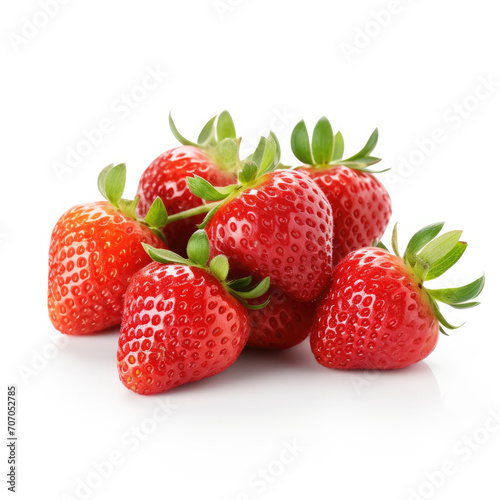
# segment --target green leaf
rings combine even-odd
[[[382,249],[386,251],[389,251],[387,247],[386,247],[382,241],[378,241],[380,242],[377,242],[375,246]]]
[[[252,289],[248,291],[236,291],[234,292],[239,298],[248,299],[258,298],[267,292],[269,288],[270,284],[270,278],[266,277]]]
[[[464,302],[466,303],[456,304],[448,304],[452,307],[458,309],[466,309],[478,306],[481,303],[479,302]]]
[[[235,170],[236,160],[239,150],[239,144],[235,139],[226,138],[215,147],[215,162],[225,170]]]
[[[118,203],[122,196],[125,188],[126,178],[126,167],[124,163],[112,167],[107,173],[104,180],[104,186],[105,196],[112,205],[118,207]]]
[[[105,180],[109,172],[114,166],[114,164],[109,164],[111,165],[106,166],[100,173],[98,177],[98,188],[102,196],[107,199],[107,197],[105,187]]]
[[[442,275],[449,269],[460,259],[464,252],[467,247],[467,243],[459,241],[453,248],[449,253],[439,260],[432,265],[426,277],[426,280],[431,280],[436,278]]]
[[[236,189],[237,185],[232,185],[220,187],[213,187],[208,181],[196,175],[193,177],[187,177],[188,186],[194,195],[205,200],[216,201],[222,200],[226,198]]]
[[[206,215],[201,224],[198,225],[199,230],[200,229],[204,229],[207,225],[213,216],[214,216],[221,204],[217,204],[219,205],[214,206]]]
[[[367,166],[375,164],[381,161],[381,158],[370,156],[366,156],[353,161],[342,161],[341,164],[344,165],[350,165],[354,166],[359,165],[361,169],[362,168],[366,168]]]
[[[247,290],[250,285],[252,281],[252,277],[248,276],[243,278],[237,279],[228,283],[231,289],[235,290],[236,291],[247,291]]]
[[[276,135],[273,131],[270,131],[268,138],[269,140],[274,142],[275,146],[275,155],[272,163],[273,167],[273,169],[277,167],[279,165],[281,156],[281,147],[278,139]]]
[[[179,264],[188,266],[192,263],[188,260],[183,258],[177,254],[171,251],[163,249],[159,249],[155,248],[148,244],[142,243],[144,249],[153,260],[160,263],[169,264]]]
[[[121,212],[125,215],[135,220],[137,219],[136,209],[138,204],[140,200],[140,196],[136,196],[133,200],[129,200],[121,198],[118,202],[118,207]]]
[[[333,154],[331,160],[333,161],[341,159],[344,153],[344,140],[342,135],[340,131],[335,135],[334,148]]]
[[[379,134],[378,133],[378,128],[376,128],[372,134],[363,148],[356,154],[351,157],[346,159],[345,161],[352,161],[369,156],[376,146],[378,139]]]
[[[198,146],[199,145],[195,143],[190,141],[182,136],[177,129],[173,120],[172,116],[172,112],[170,112],[169,115],[169,125],[171,130],[173,134],[180,143],[184,145]]]
[[[434,301],[432,297],[430,300],[433,311],[440,324],[444,326],[445,328],[452,329],[450,330],[456,329],[463,325],[456,326],[449,324],[442,314],[438,305],[435,300]],[[441,330],[442,332],[446,334],[447,333]]]
[[[215,129],[214,124],[217,117],[218,116],[214,116],[206,123],[199,135],[198,140],[198,144],[201,146],[209,144],[215,135]]]
[[[399,257],[400,257],[398,246],[397,226],[398,223],[396,222],[393,229],[391,241],[391,245],[395,255]]]
[[[380,174],[391,170],[391,167],[386,168],[381,170],[376,170],[364,168],[365,169],[359,169],[366,173],[371,174]]]
[[[222,281],[226,279],[229,272],[229,263],[227,257],[223,255],[218,255],[213,258],[210,262],[209,266],[212,273]]]
[[[433,290],[435,289],[426,289],[429,294],[435,299],[441,302],[452,305],[459,304],[475,298],[480,294],[483,289],[485,281],[485,275],[472,282],[464,286],[455,288],[441,289]]]
[[[439,331],[443,334],[447,336],[449,336],[449,334],[445,331],[441,325],[439,325]]]
[[[276,142],[271,135],[267,140],[268,142],[264,151],[264,155],[257,177],[259,177],[274,170],[279,162],[279,154],[277,150],[278,146]]]
[[[405,263],[407,263],[411,266],[413,266],[415,262],[415,255],[428,243],[438,235],[444,225],[444,222],[440,222],[438,223],[431,224],[421,229],[414,234],[410,240],[405,251],[404,256]]]
[[[368,164],[361,159],[360,161],[338,161],[333,165],[340,165],[348,167],[351,169],[361,171],[365,173],[373,174],[377,174],[385,172],[390,170],[390,167],[384,169],[378,170],[368,169],[367,166],[377,163],[382,160],[379,158],[369,157],[365,160],[371,161]]]
[[[420,258],[428,263],[431,268],[436,262],[437,262],[448,254],[455,246],[458,242],[462,234],[461,230],[456,230],[445,233],[429,242],[418,254]]]
[[[268,141],[273,145],[271,148],[271,153],[274,149],[274,154],[271,160],[270,154],[264,159],[260,168],[257,174],[257,177],[260,177],[275,170],[278,167],[280,158],[281,152],[280,146],[275,135],[271,132],[268,137]]]
[[[205,267],[208,261],[209,255],[209,243],[207,235],[204,230],[197,230],[191,237],[188,242],[187,247],[187,254],[189,259],[196,264]]]
[[[297,159],[301,162],[307,165],[312,165],[314,164],[311,153],[311,149],[307,129],[304,120],[301,120],[295,127],[292,132],[291,139],[291,144],[292,150]]]
[[[224,110],[218,117],[217,122],[217,141],[220,142],[227,138],[232,139],[236,138],[236,133],[234,123],[232,118],[228,111]]]
[[[251,310],[259,310],[264,308],[268,305],[270,301],[270,297],[269,296],[265,302],[261,304],[257,304],[253,305],[248,303],[246,300],[242,299],[240,299],[237,297],[242,304],[247,308]]]
[[[262,136],[257,147],[253,154],[251,156],[251,160],[258,166],[260,170],[264,169],[271,165],[275,157],[276,151],[276,146],[275,142]]]
[[[159,196],[154,201],[149,210],[145,218],[145,222],[151,227],[160,229],[166,225],[168,221],[168,214],[165,207],[163,202]]]
[[[312,139],[312,151],[314,159],[316,165],[321,165],[328,164],[332,159],[334,148],[334,134],[330,122],[326,117],[322,117],[317,123],[314,129]]]
[[[245,184],[246,184],[253,180],[257,174],[258,168],[257,164],[251,161],[247,161],[244,165],[242,170],[239,175],[239,179],[240,183]]]
[[[159,229],[150,227],[150,229],[168,248],[168,241],[164,233]]]

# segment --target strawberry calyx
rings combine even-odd
[[[291,139],[291,144],[292,150],[296,158],[305,165],[317,169],[324,169],[336,166],[344,166],[352,169],[370,173],[380,173],[389,170],[389,169],[375,171],[367,168],[381,161],[381,158],[370,156],[378,141],[378,129],[376,128],[369,138],[364,147],[357,153],[350,157],[343,159],[344,151],[344,140],[340,131],[335,134],[329,121],[326,117],[320,118],[315,126],[311,141],[304,120],[302,120],[297,124],[292,132]]]
[[[451,330],[463,325],[456,326],[452,325],[446,320],[441,312],[438,301],[457,309],[464,309],[478,306],[479,302],[473,301],[482,291],[485,281],[484,275],[476,280],[463,286],[454,288],[430,289],[422,285],[427,281],[432,280],[442,275],[460,259],[467,247],[467,243],[460,240],[463,231],[458,230],[450,231],[438,236],[444,225],[444,221],[426,226],[412,236],[402,257],[400,254],[398,246],[397,226],[396,222],[392,235],[392,247],[394,254],[402,260],[407,268],[415,277],[420,288],[427,294],[433,311],[440,324],[439,330],[447,335],[446,328]],[[376,246],[388,250],[380,241]]]
[[[204,151],[214,162],[223,171],[235,172],[237,168],[236,163],[237,149],[234,143],[236,139],[236,133],[233,120],[229,112],[225,110],[210,119],[205,125],[200,133],[196,143],[185,138],[178,130],[172,117],[172,113],[169,114],[169,125],[173,134],[182,145],[196,147]]]
[[[228,292],[249,309],[261,309],[269,303],[269,297],[264,303],[255,305],[248,303],[248,300],[258,298],[265,294],[269,290],[270,282],[269,276],[254,286],[251,286],[252,277],[243,278],[235,280],[227,280],[229,272],[229,263],[227,257],[223,255],[218,255],[214,257],[209,261],[209,243],[207,235],[204,230],[197,230],[191,237],[187,246],[187,259],[180,256],[172,251],[154,248],[150,245],[143,243],[143,247],[150,257],[155,261],[164,264],[178,264],[187,266],[200,268],[208,272],[217,278]]]
[[[265,175],[272,172],[278,168],[283,168],[280,163],[281,149],[277,137],[271,132],[267,138],[262,137],[255,151],[242,161],[239,157],[240,139],[230,139],[236,151],[236,164],[238,175],[238,183],[220,187],[214,186],[202,177],[195,175],[186,179],[190,190],[194,195],[208,202],[192,209],[169,216],[168,223],[205,213],[207,214],[203,221],[198,227],[203,230],[222,204],[226,203],[237,196],[243,190],[257,187],[262,181]]]
[[[163,241],[167,244],[166,238],[161,230],[166,224],[168,220],[168,215],[163,202],[160,197],[157,197],[151,206],[145,218],[140,220],[137,216],[136,210],[139,200],[139,195],[132,200],[122,198],[124,192],[126,181],[126,167],[125,162],[117,165],[111,164],[104,168],[100,173],[98,177],[98,189],[105,199],[119,211],[124,215],[134,220],[147,226]]]

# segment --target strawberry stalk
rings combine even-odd
[[[217,255],[209,261],[209,243],[207,235],[204,230],[198,230],[191,237],[188,243],[187,250],[188,259],[186,259],[171,251],[162,249],[158,249],[146,244],[143,244],[144,249],[154,261],[165,264],[178,264],[187,266],[200,268],[214,275],[221,283],[228,292],[249,309],[255,310],[264,308],[269,302],[269,297],[265,302],[255,305],[249,303],[248,300],[259,298],[267,292],[270,285],[270,281],[269,276],[254,286],[250,286],[253,277],[242,278],[237,280],[228,281],[229,265],[227,257],[223,255]]]
[[[174,214],[169,216],[167,224],[169,224],[179,220],[181,220],[192,217],[209,212],[213,208],[218,206],[220,204],[215,202],[201,205],[185,211]]]
[[[485,281],[485,275],[466,285],[454,288],[430,289],[424,286],[424,282],[432,280],[442,275],[460,259],[467,247],[467,243],[460,240],[463,231],[457,230],[438,235],[445,223],[439,222],[427,226],[415,233],[409,242],[402,257],[398,247],[397,224],[395,224],[392,236],[392,247],[394,254],[400,258],[418,282],[418,286],[425,292],[431,304],[433,312],[440,324],[440,331],[444,334],[448,335],[445,329],[455,329],[462,325],[454,326],[445,319],[438,304],[440,302],[457,309],[464,309],[478,306],[479,302],[473,301],[482,291]],[[386,250],[388,249],[381,243],[376,245]]]

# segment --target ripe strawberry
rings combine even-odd
[[[478,302],[466,302],[478,296],[484,286],[484,277],[462,287],[436,290],[423,287],[424,280],[431,280],[441,275],[459,259],[468,244],[459,241],[462,231],[451,231],[436,238],[444,224],[440,223],[427,226],[412,237],[402,259],[397,248],[396,226],[393,236],[393,248],[396,255],[390,254],[386,249],[369,247],[353,251],[335,267],[331,288],[318,308],[311,332],[311,348],[318,362],[326,367],[344,369],[395,369],[405,367],[423,359],[431,353],[437,342],[439,331],[446,333],[443,328],[454,329],[444,318],[436,301],[440,301],[459,309],[477,306]]]
[[[241,280],[226,282],[229,267],[227,259],[221,255],[211,260],[210,266],[206,267],[209,254],[208,240],[204,231],[197,231],[190,240],[187,249],[189,261],[169,251],[161,250],[145,245],[145,249],[155,261],[134,276],[126,293],[124,313],[117,356],[119,377],[126,387],[140,394],[152,394],[166,391],[183,384],[200,380],[219,373],[233,364],[246,344],[249,333],[249,321],[245,305],[246,299],[255,298],[266,292],[269,286],[269,279],[264,280],[251,291],[238,291]]]
[[[193,193],[206,200],[218,200],[219,202],[206,206],[213,208],[204,221],[211,246],[212,255],[226,254],[234,271],[242,271],[262,279],[268,275],[273,286],[299,300],[308,302],[317,298],[330,281],[332,269],[331,242],[333,235],[333,220],[329,203],[325,196],[307,174],[290,170],[275,170],[279,161],[279,147],[274,137],[269,140],[263,138],[254,154],[245,161],[241,170],[238,184],[221,188],[215,188],[199,177],[187,179]]]
[[[334,136],[330,123],[324,116],[318,122],[314,130],[312,140],[312,151],[304,121],[299,122],[292,134],[292,148],[296,157],[306,165],[300,169],[308,173],[326,195],[332,207],[335,224],[335,233],[333,241],[333,260],[334,266],[351,251],[370,245],[381,238],[387,227],[392,212],[389,194],[384,187],[367,167],[378,162],[379,158],[369,156],[378,141],[378,133],[376,129],[365,146],[359,153],[345,160],[340,160],[343,154],[344,145],[342,136],[339,132]]]
[[[269,298],[269,304],[263,308],[249,311],[250,333],[247,346],[252,347],[270,349],[286,349],[299,344],[306,339],[313,321],[316,307],[315,302],[300,302],[288,296],[276,288],[272,288],[263,298]],[[254,299],[250,304],[256,303]]]
[[[161,234],[158,228],[166,221],[164,208],[158,199],[143,224],[135,219],[135,202],[121,199],[125,182],[125,164],[105,168],[99,177],[99,188],[108,201],[84,204],[73,207],[60,218],[52,232],[49,255],[48,302],[49,316],[55,328],[63,333],[77,335],[93,333],[120,323],[123,306],[123,296],[132,275],[151,261],[141,245],[145,243],[166,248],[162,240],[155,232]]]
[[[219,115],[216,130],[214,124],[215,117],[208,122],[198,140],[198,144],[189,141],[179,134],[170,116],[170,123],[173,133],[183,145],[167,151],[154,160],[143,174],[140,180],[137,193],[140,199],[137,209],[139,216],[144,217],[154,201],[158,196],[162,200],[169,214],[172,215],[201,205],[203,201],[190,192],[186,181],[187,177],[197,175],[217,186],[225,186],[235,182],[236,178],[231,171],[234,167],[234,157],[225,156],[224,152],[226,143],[225,139],[235,137],[234,127],[230,114],[226,111]],[[203,219],[202,215],[188,219],[179,220],[164,228],[164,233],[170,246],[174,251],[185,255],[186,246],[189,239]]]

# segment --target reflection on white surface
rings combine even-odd
[[[59,495],[75,493],[78,482],[94,477],[97,465],[118,457],[109,476],[100,478],[100,487],[91,488],[92,498],[105,498],[109,487],[135,487],[134,477],[138,474],[160,477],[166,475],[176,489],[186,489],[186,500],[202,492],[190,480],[190,471],[195,470],[208,499],[301,498],[308,495],[308,483],[319,494],[333,482],[340,491],[352,491],[353,500],[365,496],[379,500],[433,498],[463,498],[450,493],[460,489],[463,475],[481,465],[481,471],[488,470],[484,462],[498,447],[498,434],[492,431],[484,435],[485,422],[498,407],[492,404],[486,407],[477,390],[480,374],[473,375],[450,361],[455,344],[443,344],[444,358],[439,349],[426,361],[398,371],[340,371],[324,368],[315,361],[307,341],[295,348],[284,351],[245,350],[233,366],[217,376],[151,397],[141,397],[124,388],[118,378],[116,364],[118,328],[101,334],[83,337],[64,337],[63,348],[20,392],[24,411],[38,416],[25,423],[23,444],[29,467],[48,457],[64,471],[56,488],[47,478],[38,483]],[[156,418],[158,410],[171,404],[176,410],[166,418]],[[50,449],[52,435],[59,435],[56,449]]]

